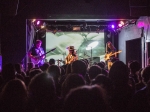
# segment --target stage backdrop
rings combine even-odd
[[[79,58],[80,59],[90,59],[92,56],[93,61],[92,62],[104,61],[105,50],[104,37],[104,33],[103,31],[98,33],[94,32],[56,32],[55,34],[51,32],[47,31],[46,34],[46,52],[48,52],[50,52],[47,54],[46,57],[46,61],[49,61],[50,58],[54,58],[56,60],[63,60],[64,62],[66,55],[67,57],[68,52],[67,47],[70,46],[74,46],[76,51]],[[88,50],[86,50],[86,48],[90,43],[94,42],[97,41],[98,43],[98,44],[95,48]],[[50,50],[54,49],[55,47],[56,49],[52,51]],[[60,63],[61,65],[64,63]],[[57,65],[57,62],[56,63]]]

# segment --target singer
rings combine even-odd
[[[66,59],[65,63],[66,61],[66,64],[69,64],[78,59],[78,57],[75,51],[74,46],[69,46],[67,49],[69,50],[69,54],[67,55]]]

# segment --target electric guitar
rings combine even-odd
[[[106,54],[104,58],[105,60],[106,61],[110,59],[110,57],[118,53],[121,53],[123,51],[119,50],[118,52]]]
[[[73,56],[71,55],[67,57],[66,60],[66,64],[69,64],[78,59],[78,57],[77,56]]]
[[[43,56],[44,56],[49,53],[55,50],[57,48],[54,48],[49,51],[45,53],[40,56],[35,56],[31,58],[31,62],[35,64],[36,65],[43,61]]]

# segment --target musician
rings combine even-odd
[[[45,55],[42,55],[45,53],[42,47],[41,48],[42,42],[41,40],[36,40],[36,42],[34,46],[29,50],[28,55],[30,58],[32,63],[34,63],[35,67],[39,67],[44,64],[44,61]]]
[[[110,70],[110,69],[112,65],[114,60],[116,59],[117,55],[115,52],[116,52],[116,49],[110,41],[106,43],[106,52],[105,59],[108,70]]]
[[[65,63],[68,64],[69,64],[78,59],[78,57],[75,51],[74,46],[70,46],[67,48],[69,51],[69,53],[66,58]]]

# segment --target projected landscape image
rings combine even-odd
[[[96,58],[100,60],[98,61],[104,61],[105,50],[104,41],[104,32],[97,33],[95,32],[61,32],[57,32],[54,34],[51,32],[46,32],[46,52],[50,51],[46,56],[46,58],[47,62],[50,58],[54,58],[56,60],[60,60],[65,61],[65,57],[67,56],[68,52],[67,47],[70,46],[74,46],[75,49],[80,60],[81,59],[90,59],[91,57],[95,59]],[[87,50],[88,45],[92,43],[93,42],[99,43],[93,49],[90,45],[91,48]],[[52,51],[51,50],[53,49],[56,49]],[[62,62],[61,64],[63,64]]]

